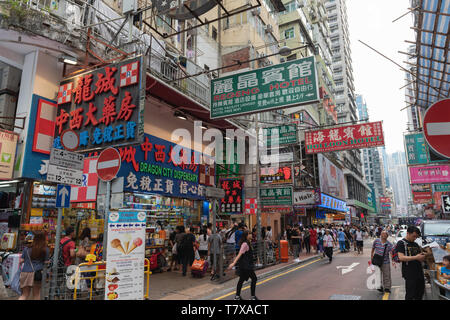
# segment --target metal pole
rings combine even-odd
[[[58,273],[58,259],[60,247],[61,235],[62,213],[62,208],[58,208],[58,213],[56,231],[55,245],[53,257],[52,276],[52,284],[51,288],[52,290],[51,297],[53,298],[55,294],[57,275],[58,277],[57,271]]]
[[[260,162],[259,155],[259,114],[255,114],[256,142],[256,181],[257,203],[257,208],[256,212],[257,222],[257,255],[260,262],[262,261],[261,256],[261,245],[262,241],[261,228],[261,214],[260,191],[260,169],[259,160]]]
[[[108,222],[108,218],[110,202],[111,185],[111,181],[107,181],[106,184],[106,194],[105,205],[104,212],[105,210],[104,217],[104,223],[103,242],[103,251],[102,256],[103,254],[103,260],[106,261],[107,242]]]

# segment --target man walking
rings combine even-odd
[[[388,240],[388,234],[386,231],[382,231],[380,238],[375,239],[373,243],[371,255],[371,262],[375,253],[383,257],[383,263],[381,267],[380,266],[382,278],[382,287],[377,290],[381,292],[386,292],[390,293],[392,283],[391,279],[390,260],[390,255],[392,252],[393,246]]]
[[[425,289],[425,282],[422,264],[425,258],[425,254],[421,252],[420,246],[415,241],[421,234],[419,229],[414,226],[409,226],[407,230],[407,234],[405,238],[399,241],[397,245],[398,257],[402,264],[402,276],[405,280],[406,293],[405,300],[422,300]]]

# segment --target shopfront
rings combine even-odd
[[[313,224],[317,224],[313,221],[317,222],[316,213],[315,207],[320,204],[321,198],[320,194],[320,189],[299,189],[294,191],[293,199],[294,213],[297,215],[298,223],[304,225],[302,226],[307,226]]]
[[[321,204],[316,206],[318,209],[316,211],[315,219],[313,219],[313,224],[339,224],[343,225],[346,221],[346,215],[348,211],[348,208],[345,201],[328,195],[324,193],[321,193]]]

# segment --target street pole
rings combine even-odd
[[[103,251],[102,256],[104,261],[106,261],[107,242],[108,224],[108,217],[110,202],[111,185],[111,181],[107,181],[106,184],[106,195],[105,204],[104,223],[103,242]]]
[[[256,136],[256,181],[257,203],[257,208],[256,212],[257,222],[257,242],[259,243],[261,240],[261,217],[260,190],[260,179],[259,150],[259,123],[258,114],[255,115],[256,122],[255,120]]]
[[[55,294],[57,278],[58,266],[58,259],[60,247],[61,235],[62,213],[62,208],[58,208],[58,213],[56,231],[55,245],[53,257],[52,276],[52,284],[51,286],[52,290],[51,297],[53,298]]]

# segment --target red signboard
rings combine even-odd
[[[243,181],[239,179],[221,179],[220,182],[221,187],[225,192],[225,198],[221,199],[220,210],[221,213],[232,214],[241,214],[243,211]]]
[[[372,122],[374,123],[369,123],[318,130],[305,132],[306,152],[310,154],[337,151],[384,146],[384,139],[382,127],[382,122]]]
[[[417,184],[411,186],[413,198],[413,203],[418,204],[431,203],[433,198],[431,185],[429,184]]]
[[[114,179],[120,169],[121,163],[121,157],[119,152],[114,148],[110,147],[102,151],[99,156],[97,163],[97,172],[100,179],[104,181],[109,181]]]
[[[423,125],[425,138],[428,144],[435,152],[444,157],[450,158],[450,99],[445,99],[434,104],[425,112]]]
[[[380,197],[380,203],[390,203],[391,201],[392,200],[388,197]]]

